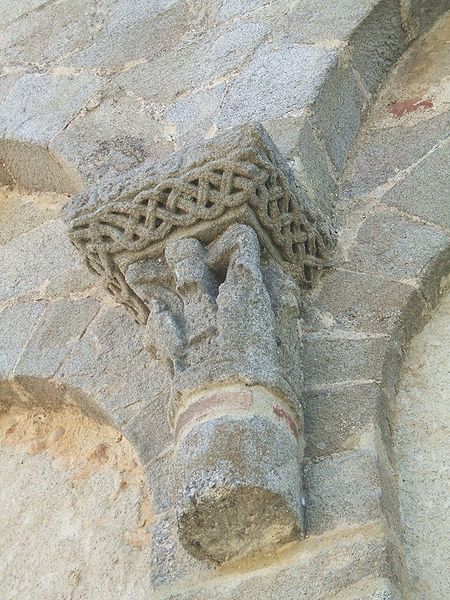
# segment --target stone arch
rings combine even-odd
[[[332,210],[335,179],[344,166],[346,157],[376,90],[413,39],[428,29],[449,6],[447,0],[437,0],[431,4],[423,0],[369,0],[362,6],[350,6],[339,18],[325,8],[298,4],[285,11],[281,3],[268,8],[260,2],[239,6],[216,3],[199,9],[203,20],[189,24],[177,2],[160,10],[150,5],[128,21],[118,7],[110,9],[96,35],[87,35],[92,26],[85,11],[72,6],[66,15],[52,15],[52,8],[39,6],[29,11],[14,9],[4,23],[7,62],[22,67],[23,75],[8,74],[3,79],[0,112],[4,125],[0,134],[0,183],[9,184],[15,182],[31,189],[74,193],[101,177],[124,171],[141,164],[147,157],[162,158],[178,147],[210,137],[210,132],[252,121],[261,121],[287,158],[291,159],[304,186],[327,213]],[[58,47],[42,48],[37,40],[59,35],[62,26],[72,27],[79,33],[65,43],[69,55],[58,56]],[[203,38],[203,27],[217,21],[220,40],[232,59],[212,53],[214,39]],[[228,78],[226,96],[202,92],[202,85],[220,75]],[[184,87],[180,90],[169,80],[167,92],[151,74],[165,68],[173,71]],[[240,29],[245,58],[243,69],[236,57],[233,34],[233,29]],[[146,52],[160,49],[158,44],[166,49],[167,62],[151,62]],[[146,101],[167,107],[167,114],[156,120],[146,106]],[[194,112],[203,114],[193,131],[182,120]],[[263,64],[262,78],[269,78],[261,90],[250,83]],[[202,40],[196,52],[183,54],[190,37]],[[147,41],[149,17],[158,23],[158,35]],[[30,67],[39,57],[47,71],[36,73]],[[199,65],[199,58],[215,62],[203,75]],[[268,34],[283,49],[274,51],[265,41]],[[176,62],[181,55],[184,64],[192,64],[189,74]],[[279,95],[276,103],[262,96],[267,92]],[[180,91],[188,97],[180,103],[175,100]],[[220,113],[209,106],[224,105]],[[233,79],[241,66],[243,75]],[[94,23],[99,16],[91,15]]]
[[[1,566],[0,590],[2,595],[18,594],[27,597],[31,594],[48,599],[69,593],[91,596],[101,589],[107,593],[125,596],[131,592],[135,598],[146,598],[150,578],[148,566],[151,560],[151,528],[154,517],[145,474],[138,456],[129,442],[110,422],[105,412],[89,398],[78,390],[44,378],[30,377],[17,377],[0,383],[0,460],[2,475],[0,498],[3,515],[0,533],[5,549],[4,559]]]
[[[262,594],[289,593],[289,585],[308,590],[311,599],[322,597],[325,590],[336,597],[361,599],[361,585],[365,594],[384,592],[393,595],[395,575],[400,570],[387,567],[386,546],[397,563],[401,562],[396,535],[395,491],[390,472],[382,469],[385,459],[389,461],[390,413],[398,379],[399,367],[406,343],[437,298],[440,278],[445,270],[447,249],[439,231],[424,227],[426,242],[411,261],[420,274],[415,286],[388,276],[377,278],[377,268],[366,273],[356,267],[364,259],[375,266],[370,250],[376,249],[378,241],[398,240],[399,224],[408,228],[410,241],[415,237],[414,219],[382,208],[367,221],[362,213],[349,222],[348,236],[356,240],[353,269],[343,268],[329,274],[312,296],[305,340],[308,444],[311,461],[307,467],[309,524],[310,538],[295,556],[282,557],[277,575],[270,569],[255,576],[266,586]],[[269,118],[264,123],[295,169],[309,196],[324,203],[324,212],[332,213],[334,186],[371,95],[414,34],[410,18],[415,17],[426,28],[434,16],[449,6],[439,1],[431,16],[423,11],[425,4],[411,3],[401,4],[409,32],[404,36],[397,3],[380,1],[352,33],[348,52],[334,58],[333,66],[319,82],[313,102],[306,105],[306,115]],[[217,576],[219,587],[221,574],[199,569],[188,560],[176,544],[173,524],[168,516],[157,525],[155,539],[162,552],[155,567],[154,584],[164,594],[174,581],[186,581],[194,590]],[[77,127],[91,111],[81,109],[80,120],[70,118],[57,126],[57,134],[43,143],[44,154],[61,152],[62,158],[72,157],[75,169],[84,161],[91,170],[92,164],[81,151],[84,132]],[[125,411],[139,407],[133,417],[136,438],[146,447],[152,411],[142,398],[121,408]],[[76,348],[81,357],[90,341],[93,348],[111,309],[107,305],[82,334]],[[74,382],[84,363],[77,361],[73,351],[61,371],[62,380]],[[114,370],[139,365],[146,359],[138,350],[126,361],[119,352],[110,374],[116,383]],[[255,579],[250,575],[236,585],[230,597],[240,598],[254,588]],[[142,380],[123,379],[125,393],[135,386],[147,392],[148,372],[144,366]],[[164,448],[142,460],[161,463],[158,473],[167,470]],[[337,544],[325,542],[318,553],[314,543],[321,544],[330,532],[345,532]],[[42,164],[39,160],[35,175],[21,183],[48,188],[48,183],[38,183]],[[333,560],[339,551],[348,559],[335,578]],[[104,354],[108,361],[118,339],[113,336],[105,342]],[[339,307],[339,295],[344,289],[350,294],[351,306]],[[389,275],[397,264],[394,256],[386,259],[383,265]],[[352,292],[368,290],[372,308]],[[95,373],[85,379],[86,389],[95,390]],[[319,572],[324,588],[312,588],[312,580]],[[375,41],[374,45],[387,50],[385,55],[378,54],[365,40]],[[418,256],[429,241],[432,247],[422,262]],[[153,397],[164,403],[164,391],[162,386]],[[399,304],[387,305],[393,293],[400,298]],[[82,173],[86,181],[93,181],[97,173]],[[167,510],[167,498],[160,496],[161,510]],[[14,173],[14,156],[5,171]],[[102,394],[114,396],[114,390],[101,389]],[[384,520],[388,521],[390,537],[385,535]],[[125,161],[119,167],[125,169],[135,165]],[[70,191],[60,181],[55,188]],[[134,335],[123,337],[133,346]],[[367,532],[367,540],[361,542],[360,532]],[[295,579],[286,582],[286,570]],[[214,582],[209,582],[209,593],[213,594]],[[23,80],[14,92],[28,84]],[[295,131],[295,141],[286,133]],[[368,479],[357,479],[362,472]],[[396,16],[387,20],[393,9]],[[321,440],[313,437],[320,432]]]
[[[405,545],[406,589],[411,597],[439,598],[447,594],[448,584],[446,569],[450,549],[445,534],[448,509],[447,479],[445,474],[448,452],[448,400],[449,378],[448,361],[450,309],[450,295],[448,289],[424,330],[413,339],[404,363],[398,398],[398,417],[395,424],[395,451],[399,473],[400,505]],[[417,518],[417,506],[420,506],[420,519]]]
[[[171,435],[165,410],[167,375],[162,367],[147,357],[137,327],[127,315],[118,314],[114,308],[104,307],[95,299],[61,299],[45,303],[26,303],[13,305],[3,310],[0,320],[0,327],[5,346],[5,367],[1,384],[2,407],[7,409],[13,406],[30,407],[36,406],[53,411],[61,407],[75,407],[91,418],[114,427],[128,437],[144,464],[155,458],[170,440]]]

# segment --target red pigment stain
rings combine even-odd
[[[416,111],[422,108],[425,109],[429,109],[433,108],[433,101],[429,99],[422,100],[420,99],[411,99],[409,100],[401,101],[390,105],[389,110],[391,115],[397,118],[399,118],[408,113]]]
[[[288,424],[290,428],[296,437],[298,434],[298,429],[294,421],[290,415],[282,408],[279,406],[275,405],[274,404],[273,409],[274,414],[281,418],[283,418]]]

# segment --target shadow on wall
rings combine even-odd
[[[0,536],[4,550],[0,568],[0,596],[38,597],[42,600],[49,600],[60,594],[65,596],[76,591],[77,597],[97,597],[98,590],[108,597],[131,597],[141,600],[147,597],[150,568],[150,527],[154,519],[144,474],[136,454],[126,438],[108,423],[104,415],[87,397],[76,391],[42,379],[26,378],[0,382],[1,411],[0,416],[0,510],[3,516],[0,525]]]
[[[83,187],[83,183],[80,177],[66,161],[44,145],[35,142],[3,139],[0,143],[0,185],[10,185],[16,182],[30,190],[45,191],[72,194],[79,192]]]

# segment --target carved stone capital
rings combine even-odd
[[[300,401],[301,357],[298,325],[300,286],[311,284],[317,269],[325,264],[325,240],[296,193],[294,177],[261,126],[247,126],[223,135],[185,155],[176,155],[155,167],[148,167],[75,198],[67,210],[70,236],[92,270],[102,277],[108,290],[146,329],[146,347],[170,366],[173,375],[169,413],[176,439],[175,460],[178,471],[178,523],[182,544],[197,558],[219,563],[265,550],[291,540],[302,532],[301,486],[302,414]]]

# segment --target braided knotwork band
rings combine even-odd
[[[206,156],[193,164],[184,166],[180,171],[141,182],[132,181],[114,197],[90,205],[85,199],[70,220],[70,238],[84,256],[89,268],[104,278],[109,291],[130,310],[136,320],[145,324],[149,310],[125,281],[124,273],[128,265],[139,260],[162,255],[168,240],[181,237],[195,237],[208,244],[233,223],[241,223],[252,226],[258,235],[262,249],[289,269],[299,283],[310,284],[316,269],[325,263],[325,245],[321,234],[314,228],[310,218],[300,203],[286,165],[268,136],[260,126],[242,128],[234,145],[231,134],[219,138],[209,143]]]

